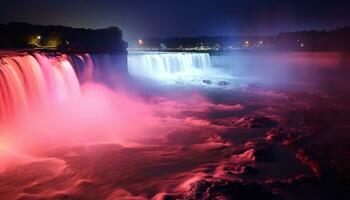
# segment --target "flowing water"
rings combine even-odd
[[[212,66],[210,55],[207,53],[192,53],[174,52],[170,53],[152,52],[129,52],[128,59],[128,70],[131,75],[138,78],[149,79],[161,80],[166,81],[171,81],[191,79],[195,78],[213,76],[211,77],[224,75],[216,71]]]
[[[19,54],[14,53],[1,56],[0,69],[1,79],[0,92],[0,119],[21,113],[31,109],[37,105],[48,105],[53,102],[65,101],[69,98],[74,98],[80,94],[80,83],[95,81],[104,78],[101,74],[110,74],[122,71],[118,65],[118,57],[111,55],[103,54],[93,55],[87,54],[77,55],[53,55],[36,53],[32,54],[23,53]],[[175,81],[208,77],[223,76],[213,69],[210,56],[206,53],[185,53],[131,52],[128,57],[128,71],[131,76],[138,79],[147,78],[157,80]]]
[[[77,76],[71,64],[66,56],[58,56],[53,58],[38,54],[30,55],[6,56],[1,58],[0,67],[0,119],[25,111],[36,105],[46,105],[53,101],[60,101],[77,96],[80,92],[79,84]]]
[[[102,79],[107,79],[118,73],[123,76],[123,70],[120,66],[120,56],[105,54],[97,54],[93,55],[87,54],[75,54],[71,55],[61,54],[52,54],[36,53],[32,54],[22,53],[4,53],[0,58],[0,120],[12,116],[17,115],[30,110],[39,106],[49,106],[53,103],[61,102],[78,97],[80,94],[80,85],[87,82],[99,81]]]
[[[211,56],[205,53],[194,53],[130,52],[128,56],[128,68],[123,69],[117,56],[105,54],[85,54],[75,55],[13,52],[0,54],[0,199],[130,199],[145,200],[186,199],[190,200],[231,199],[238,197],[242,199],[338,199],[345,195],[343,177],[347,178],[346,170],[349,147],[349,99],[348,76],[349,56],[338,53],[266,53]],[[106,87],[102,80],[119,78],[127,72],[142,86],[125,81],[122,87]],[[149,88],[151,80],[167,86]],[[298,87],[304,90],[292,90]]]

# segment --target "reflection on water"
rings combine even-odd
[[[0,198],[5,199],[210,199],[232,199],[238,197],[242,199],[324,199],[337,198],[345,194],[347,156],[350,151],[347,141],[350,121],[348,102],[350,96],[348,88],[342,84],[346,79],[348,59],[341,54],[285,53],[276,53],[211,56],[207,54],[152,53],[148,55],[129,55],[129,72],[142,84],[137,87],[126,85],[113,90],[100,84],[92,83],[96,65],[84,72],[84,64],[91,63],[86,55],[81,57],[79,72],[71,60],[66,60],[76,71],[71,71],[80,81],[78,97],[49,107],[34,109],[15,123],[1,127],[0,144]],[[178,88],[166,82],[165,86],[149,88],[149,81],[144,77],[153,79],[161,84],[165,81],[158,76],[173,77]],[[1,86],[0,98],[9,95],[20,95]],[[42,81],[31,82],[34,88],[45,85]],[[24,88],[24,96],[38,94],[27,91],[38,91]],[[32,77],[31,71],[41,72],[41,70],[27,70],[25,76]],[[0,81],[5,82],[11,74],[1,77]],[[310,82],[314,83],[314,90],[308,90]],[[31,64],[23,64],[20,68],[31,67]],[[27,83],[15,82],[25,87]],[[191,79],[182,78],[187,76],[189,71]],[[55,67],[62,68],[59,62]],[[40,67],[36,64],[32,69]],[[198,70],[199,74],[191,73]]]

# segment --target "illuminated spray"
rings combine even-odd
[[[178,116],[182,109],[206,109],[211,106],[205,99],[190,97],[194,95],[185,94],[186,98],[178,94],[179,98],[173,102],[166,99],[153,105],[145,101],[130,91],[130,87],[113,90],[104,85],[94,82],[94,76],[99,73],[99,67],[107,66],[113,67],[114,60],[108,55],[59,55],[51,56],[43,54],[2,56],[0,67],[0,102],[1,106],[0,139],[1,143],[0,156],[8,158],[12,161],[17,159],[16,155],[27,155],[38,154],[50,147],[61,146],[69,146],[81,143],[115,142],[121,145],[129,145],[124,141],[152,137],[160,137],[166,133],[148,134],[154,132],[147,130],[168,126],[159,116],[159,112],[165,112],[167,116]],[[190,55],[177,55],[168,56],[180,68],[170,69],[165,67],[175,67],[171,65],[159,65],[166,68],[159,70],[171,75],[175,73],[182,75],[193,70],[204,71],[211,68],[210,60],[206,54]],[[195,123],[188,119],[183,122],[175,119],[168,118],[169,126],[178,127],[183,127],[183,123]],[[8,163],[3,160],[0,168],[5,169]],[[149,72],[157,74],[157,69]],[[196,99],[195,101],[185,102],[190,99]],[[8,152],[19,152],[14,154]]]

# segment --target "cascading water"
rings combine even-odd
[[[130,52],[128,58],[128,68],[129,74],[135,77],[142,78],[148,78],[161,80],[178,79],[178,78],[182,79],[188,77],[207,75],[212,71],[210,55],[206,53],[182,53],[178,52],[174,53],[150,52]]]
[[[0,57],[0,122],[5,118],[9,118],[30,110],[35,109],[39,106],[49,106],[53,103],[61,102],[70,98],[74,98],[80,96],[80,84],[94,80],[103,81],[110,78],[115,79],[114,74],[125,74],[125,68],[119,67],[124,65],[124,56],[105,54],[74,54],[70,55],[62,54],[57,54],[53,55],[42,53],[27,54],[29,53],[4,52]],[[149,78],[153,79],[174,81],[181,80],[197,80],[197,82],[202,83],[203,77],[211,77],[218,76],[223,77],[218,71],[212,68],[209,54],[205,53],[177,53],[145,52],[131,52],[128,56],[128,73],[136,78]]]
[[[5,119],[9,119],[13,116],[35,109],[39,106],[49,106],[53,103],[61,102],[73,98],[79,97],[80,93],[80,83],[88,82],[94,80],[104,79],[107,76],[99,76],[103,73],[111,76],[116,71],[121,70],[117,67],[120,63],[120,55],[98,54],[94,55],[86,54],[76,54],[68,55],[64,54],[52,55],[40,53],[36,53],[32,54],[12,52],[0,54],[0,122]]]
[[[39,54],[30,55],[24,54],[25,55],[5,56],[0,59],[0,120],[29,110],[37,105],[46,105],[52,102],[60,101],[78,96],[80,92],[79,82],[71,64],[70,63],[66,55],[53,57],[49,57]]]

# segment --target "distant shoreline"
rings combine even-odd
[[[154,52],[173,53],[208,53],[211,55],[226,55],[237,54],[256,53],[262,53],[260,54],[269,53],[339,53],[350,54],[350,51],[296,51],[288,50],[290,51],[284,50],[253,50],[248,49],[244,50],[240,50],[220,51],[216,51],[190,50],[192,51],[188,50],[128,50],[129,54],[131,52]]]

